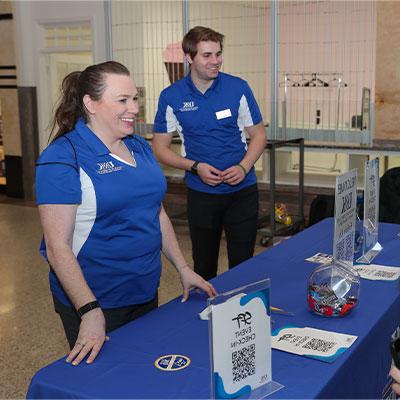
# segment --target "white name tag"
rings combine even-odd
[[[223,110],[216,112],[216,116],[218,120],[229,117],[233,116],[232,115],[230,109],[226,109],[224,110]]]

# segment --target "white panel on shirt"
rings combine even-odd
[[[109,153],[109,155],[121,162],[127,165],[131,166],[136,167],[136,161],[135,163],[131,163],[126,161],[117,155],[113,154],[114,153]],[[134,154],[135,153],[131,152],[132,158],[132,160],[135,160]]]
[[[78,255],[82,247],[88,238],[95,221],[97,209],[95,191],[92,181],[82,168],[80,168],[80,177],[82,193],[82,201],[77,210],[75,226],[73,236],[72,249],[75,256]]]
[[[244,130],[245,126],[253,126],[254,124],[252,118],[251,113],[249,109],[247,100],[244,94],[241,98],[240,100],[240,104],[238,114],[238,119],[237,123],[239,128],[241,132],[241,138],[242,142],[245,144],[245,148],[247,151],[247,147],[246,136]]]
[[[182,132],[182,128],[179,122],[174,113],[172,108],[168,105],[166,111],[167,132],[169,133],[177,131],[182,143],[181,148],[181,153],[182,157],[185,157],[186,155],[184,140],[184,138]]]

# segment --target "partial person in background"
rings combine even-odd
[[[251,257],[254,252],[258,214],[258,194],[254,165],[264,150],[266,142],[266,135],[258,105],[247,82],[237,77],[220,72],[222,63],[223,35],[209,28],[198,26],[189,31],[183,39],[182,48],[190,67],[190,74],[163,90],[160,96],[154,127],[153,149],[158,159],[165,164],[185,171],[185,181],[188,189],[187,206],[194,264],[194,270],[207,280],[216,276],[221,235],[224,229],[226,236],[229,266],[231,268]],[[182,156],[175,153],[170,147],[173,135],[176,130],[182,139]],[[250,139],[250,144],[246,143],[246,131]]]
[[[392,384],[392,388],[396,394],[400,396],[400,370],[394,365],[391,367],[390,374],[394,380],[394,383]]]
[[[83,72],[74,72],[65,77],[62,86],[62,97],[55,114],[53,128],[58,125],[58,130],[52,142],[38,158],[36,170],[36,198],[44,234],[42,252],[50,264],[50,284],[56,312],[60,315],[71,350],[66,360],[76,366],[88,355],[87,364],[94,360],[107,338],[106,334],[157,307],[157,293],[161,270],[160,249],[178,271],[183,287],[183,301],[187,300],[191,286],[201,288],[210,296],[216,295],[214,287],[195,273],[187,264],[177,242],[171,223],[163,208],[162,203],[166,188],[165,178],[146,141],[132,132],[138,109],[138,93],[127,67],[112,61],[87,67]]]

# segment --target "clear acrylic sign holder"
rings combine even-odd
[[[355,234],[357,191],[357,170],[354,169],[336,178],[335,201],[334,235],[333,246],[333,263],[320,265],[314,270],[309,279],[308,284],[307,298],[309,307],[315,314],[327,317],[342,317],[346,315],[357,306],[360,292],[360,276],[353,268]]]
[[[210,310],[209,327],[209,338],[211,369],[211,399],[217,399],[262,399],[284,387],[272,379],[271,348],[270,287],[270,280],[266,279],[233,290],[208,299],[208,310]]]
[[[379,159],[375,158],[366,162],[365,166],[364,185],[364,210],[362,227],[362,255],[356,259],[356,262],[360,264],[370,264],[375,257],[379,254],[383,247],[378,243],[379,223]]]

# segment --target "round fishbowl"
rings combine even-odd
[[[317,267],[311,275],[308,284],[308,304],[311,311],[318,315],[329,317],[338,317],[347,315],[357,305],[360,291],[360,277],[358,272],[347,266],[337,262],[327,264],[323,264]]]

